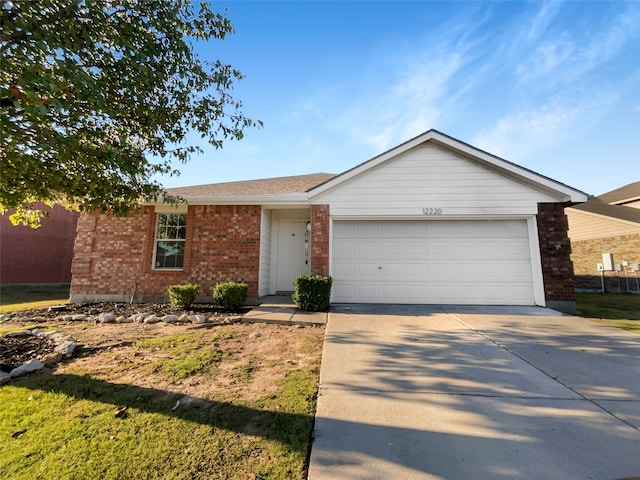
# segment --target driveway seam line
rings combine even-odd
[[[463,393],[443,392],[423,390],[418,391],[396,390],[364,390],[344,388],[330,388],[324,387],[325,390],[340,391],[365,394],[369,393],[374,394],[382,394],[386,393],[390,394],[417,395],[459,396],[504,399],[539,400],[562,401],[578,401],[588,400],[572,397],[556,397],[534,396],[512,395],[497,395],[477,393]],[[630,402],[635,402],[631,400],[627,400]],[[323,394],[321,390],[319,394]]]
[[[455,315],[448,312],[444,312],[450,317],[468,329],[479,335],[490,342],[529,365],[553,381],[556,382],[606,413],[637,431],[640,431],[640,429],[633,424],[616,415],[592,399],[587,397],[583,394],[560,381],[524,358],[508,348],[508,347],[499,343],[480,331],[474,328]]]

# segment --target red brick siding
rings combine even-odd
[[[630,263],[640,263],[640,234],[630,234],[611,237],[577,241],[571,243],[572,247],[572,253],[571,257],[574,265],[575,281],[575,288],[579,290],[601,290],[601,281],[600,274],[596,269],[596,264],[602,262],[602,253],[612,253],[616,264],[626,260]],[[624,272],[604,272],[606,291],[614,292],[621,291],[626,292],[627,283]],[[629,291],[638,291],[634,274],[629,271]]]
[[[156,215],[150,207],[124,218],[107,215],[89,215],[81,217],[76,244],[71,295],[131,295],[135,283],[137,296],[150,295],[166,295],[168,285],[188,282],[200,285],[200,294],[209,296],[216,283],[229,280],[248,282],[250,297],[257,297],[261,206],[190,206],[188,210],[184,268],[180,272],[152,270]]]
[[[96,294],[131,295],[135,283],[140,282],[145,258],[145,237],[148,231],[148,223],[153,222],[153,215],[147,209],[138,211],[126,217],[118,217],[106,214],[84,214],[79,218],[72,273],[71,294]]]
[[[0,284],[45,283],[69,283],[71,279],[71,267],[76,229],[79,213],[67,210],[57,204],[53,208],[40,204],[40,207],[49,212],[49,216],[42,219],[41,227],[34,229],[24,226],[13,226],[8,218],[12,211],[0,217]]]
[[[329,275],[329,255],[330,235],[329,222],[330,212],[329,205],[311,205],[311,264],[310,271],[311,275]]]
[[[570,256],[571,252],[571,245],[567,236],[568,222],[563,210],[566,205],[559,203],[538,203],[537,224],[545,295],[546,301],[561,302],[575,302],[575,296],[573,284],[573,267]],[[555,247],[559,245],[559,250]]]

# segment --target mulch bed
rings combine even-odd
[[[32,336],[0,336],[0,370],[8,373],[13,369],[33,358],[40,357],[53,352],[56,344],[48,337]]]

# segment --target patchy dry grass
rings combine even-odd
[[[104,479],[304,479],[315,406],[323,333],[323,329],[239,324],[208,328],[133,324],[80,326],[75,324],[57,327],[79,338],[84,345],[84,354],[58,367],[15,380],[0,388],[0,477],[21,480],[40,478],[71,479],[99,478]],[[126,405],[124,414],[116,415]]]

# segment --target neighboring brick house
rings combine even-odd
[[[601,273],[597,270],[597,264],[603,262],[602,255],[608,253],[613,254],[613,260],[620,270],[607,271],[603,273],[605,290],[611,292],[633,292],[640,293],[639,283],[635,280],[640,274],[634,267],[640,262],[640,182],[634,182],[594,198],[586,202],[566,209],[566,214],[568,218],[575,277],[575,287],[577,291],[601,291],[602,287]]]
[[[38,205],[50,214],[42,220],[41,227],[35,229],[25,226],[13,226],[9,219],[10,212],[0,217],[0,284],[4,285],[17,284],[71,283],[71,267],[76,230],[79,214],[78,212],[68,210],[57,204],[52,208],[42,204]]]
[[[564,205],[588,200],[584,193],[489,154],[432,129],[339,175],[318,174],[170,189],[170,194],[182,196],[187,202],[176,209],[164,204],[146,205],[126,219],[103,215],[85,215],[79,220],[71,290],[72,301],[142,301],[166,297],[167,285],[186,282],[198,283],[207,296],[217,282],[232,280],[248,282],[251,299],[293,290],[294,277],[301,274],[330,274],[333,278],[332,302],[337,303],[495,304],[549,306],[568,309],[575,308],[573,276]]]

